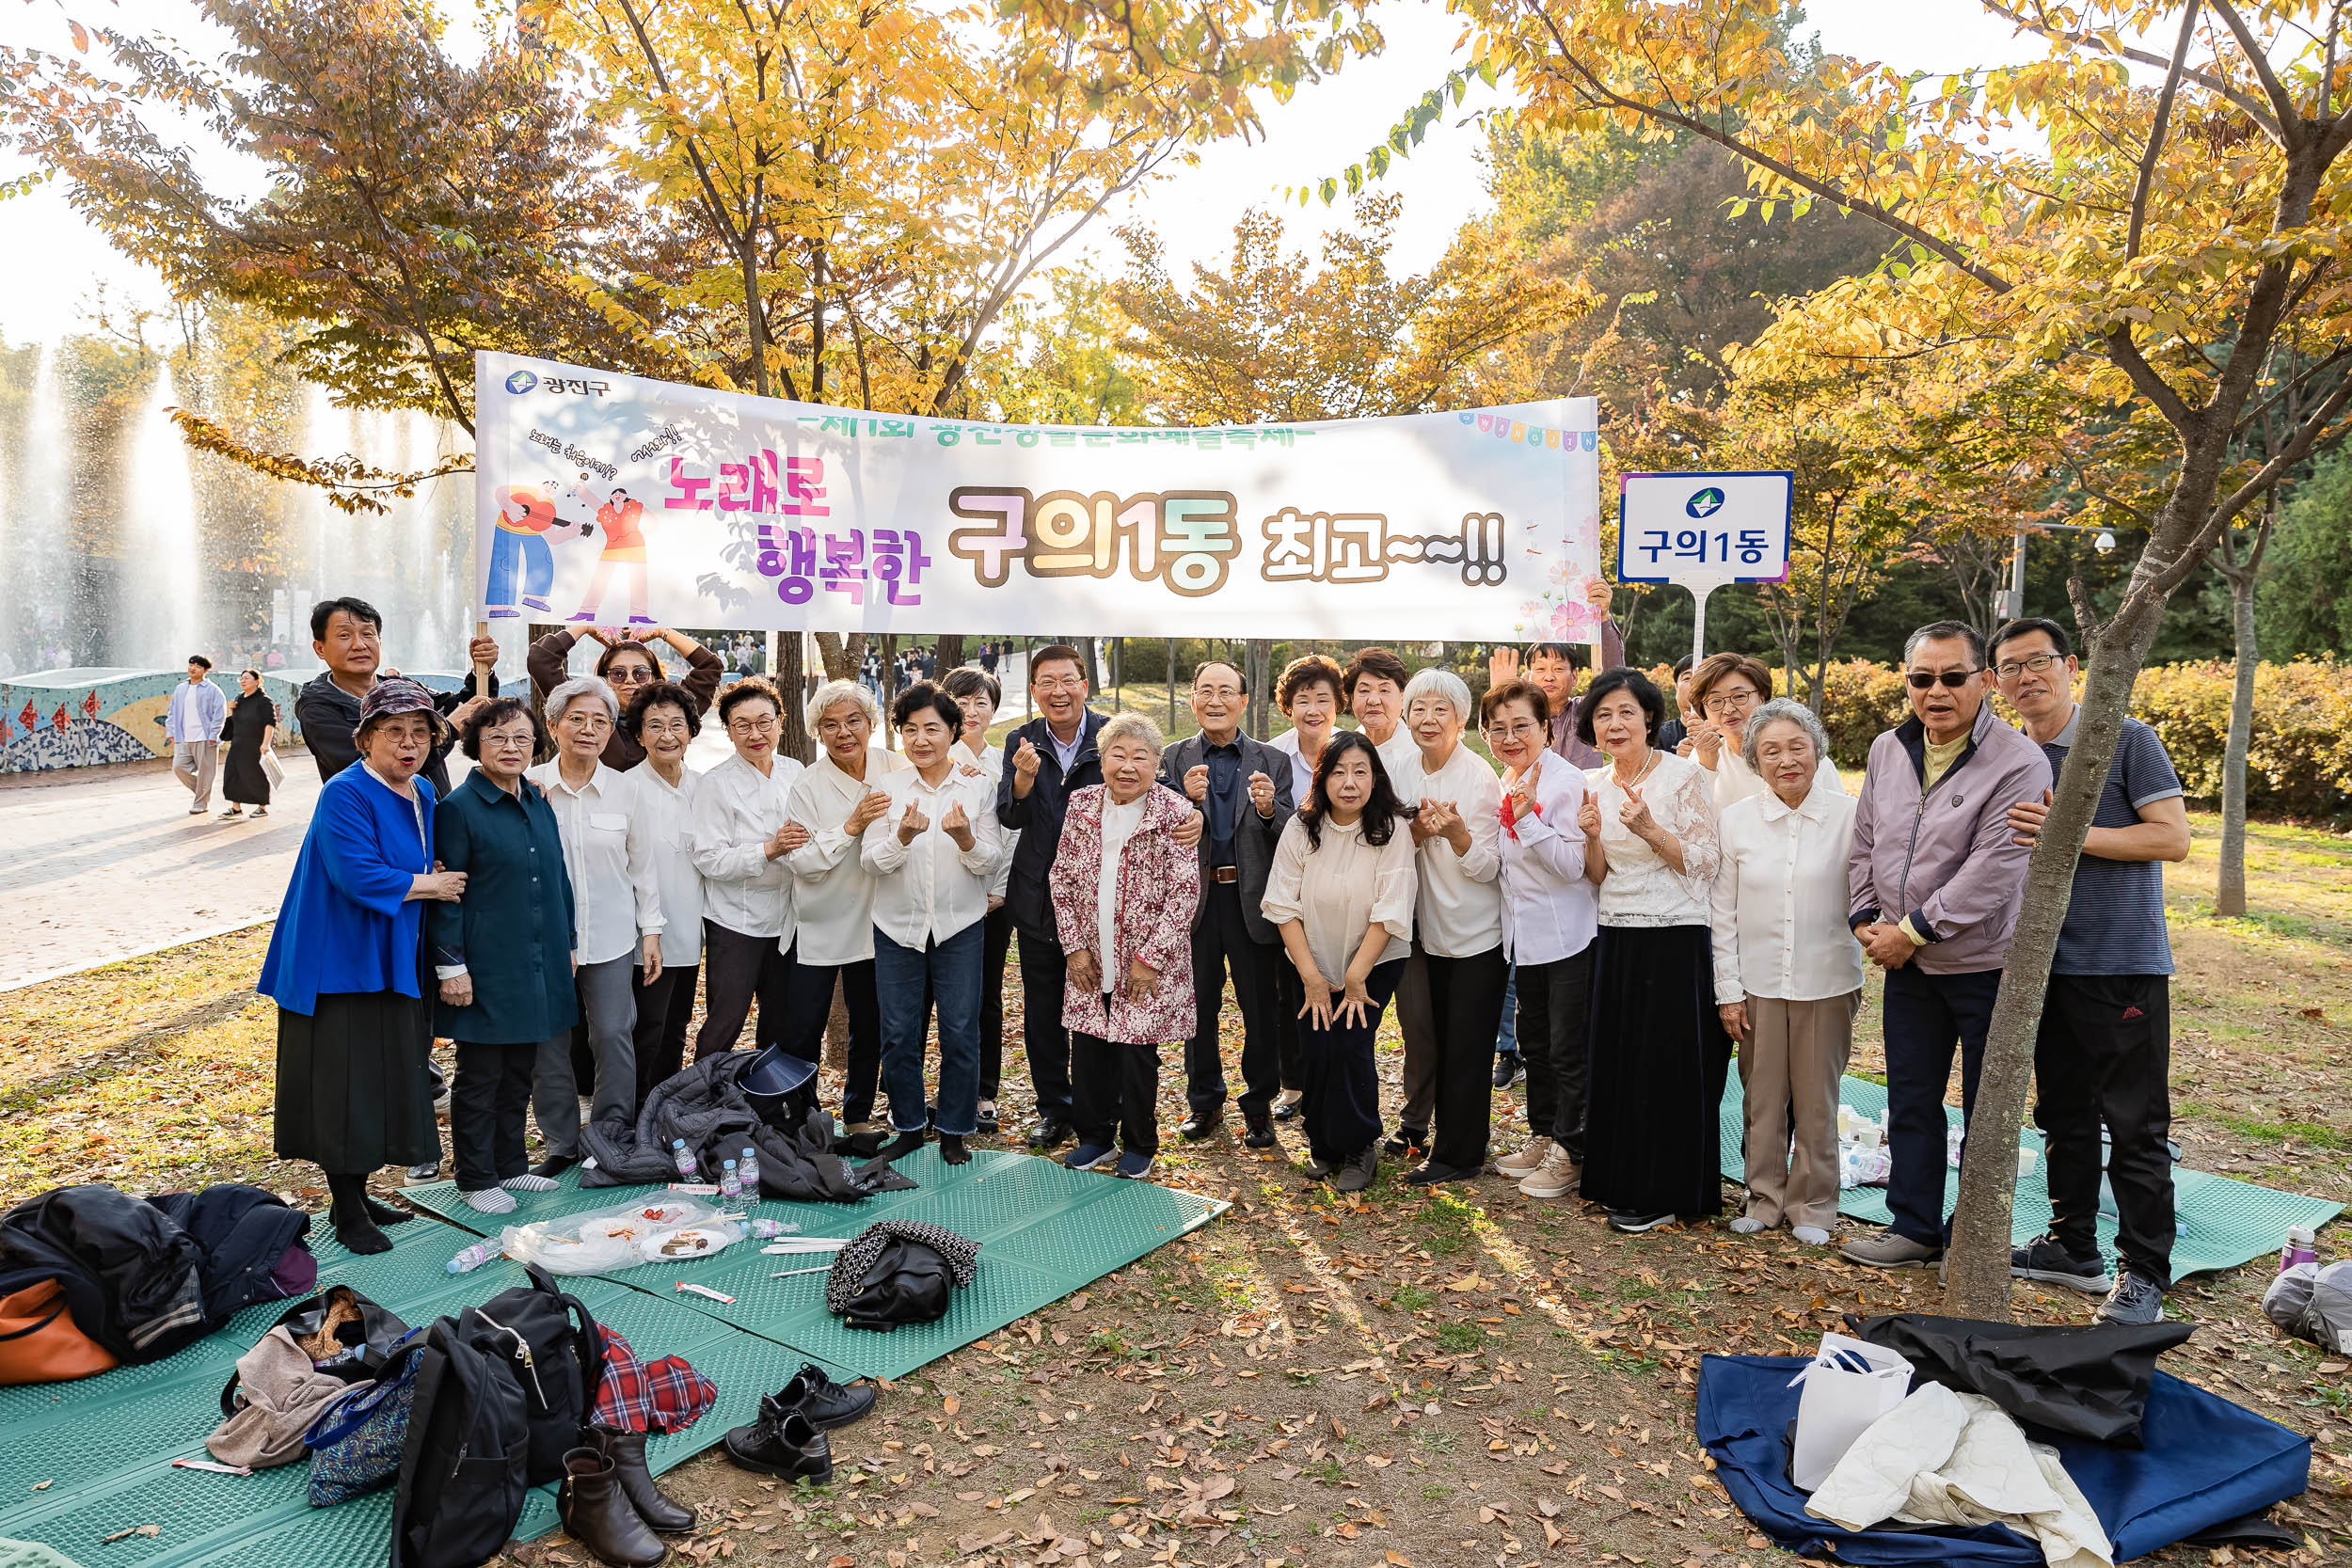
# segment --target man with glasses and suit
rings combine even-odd
[[[1893,1223],[1883,1231],[1850,1242],[1842,1251],[1855,1262],[1887,1268],[1931,1265],[1942,1259],[1947,1138],[1943,1101],[1956,1044],[1962,1055],[1963,1108],[1973,1110],[1986,1036],[2031,851],[2009,821],[2012,806],[2041,802],[2053,778],[2042,747],[1997,718],[1986,701],[1994,683],[1981,634],[1968,625],[1946,620],[1922,626],[1908,638],[1903,657],[1911,718],[1877,737],[1870,752],[1849,856],[1850,923],[1867,956],[1884,974],[1883,1012],[1891,1164],[1887,1198]]]

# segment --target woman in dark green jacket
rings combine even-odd
[[[513,1191],[549,1191],[556,1182],[528,1168],[523,1132],[537,1066],[552,1053],[568,1090],[570,1034],[579,1015],[572,978],[573,898],[555,815],[541,794],[522,778],[540,738],[535,717],[526,703],[499,698],[484,705],[462,728],[462,747],[478,767],[435,811],[435,849],[444,866],[468,873],[467,895],[459,903],[434,906],[426,935],[438,975],[437,1034],[455,1042],[456,1071],[448,1112],[458,1188],[469,1206],[485,1214],[509,1213],[516,1206]]]

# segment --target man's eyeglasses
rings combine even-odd
[[[2001,679],[2011,679],[2025,672],[2041,673],[2060,662],[2062,656],[2049,652],[2041,652],[2017,660],[2006,661],[1995,667],[1996,676]]]
[[[1055,693],[1083,689],[1087,683],[1083,677],[1071,678],[1041,678],[1033,683],[1036,689],[1041,692]]]
[[[1964,687],[1980,670],[1947,671],[1938,673],[1915,671],[1907,673],[1906,679],[1912,689],[1924,691],[1939,684],[1947,689],[1955,689]]]

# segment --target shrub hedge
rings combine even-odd
[[[2256,812],[2304,817],[2331,817],[2352,813],[2352,666],[2332,661],[2299,659],[2258,666],[2248,774],[2249,808]],[[2150,668],[2138,678],[2132,712],[2158,731],[2192,800],[2218,801],[2234,667],[2216,661]],[[1821,716],[1836,763],[1847,768],[1861,768],[1874,737],[1907,716],[1908,706],[1899,671],[1857,658],[1827,667]]]

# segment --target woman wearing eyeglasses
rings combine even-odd
[[[1593,984],[1591,1053],[1582,1195],[1609,1209],[1611,1227],[1629,1234],[1717,1212],[1722,1205],[1717,1129],[1731,1048],[1713,1001],[1711,891],[1720,853],[1713,811],[1701,768],[1657,745],[1666,702],[1640,672],[1618,668],[1595,679],[1579,708],[1578,734],[1610,759],[1590,774],[1579,825],[1599,843],[1598,939]]]
[[[806,826],[789,819],[788,797],[803,765],[777,753],[783,706],[775,687],[761,676],[739,680],[721,693],[716,708],[735,753],[703,775],[692,804],[695,863],[704,879],[706,1021],[695,1040],[695,1060],[734,1048],[756,1001],[756,1045],[777,1043],[784,1037],[796,933],[792,877],[784,858],[811,841]]]
[[[1740,800],[1767,792],[1767,785],[1742,758],[1742,739],[1748,721],[1771,698],[1772,673],[1762,662],[1747,655],[1727,652],[1710,656],[1697,664],[1690,676],[1691,706],[1704,717],[1688,734],[1693,747],[1688,756],[1712,776],[1712,799],[1718,814]],[[1818,758],[1816,784],[1843,792],[1843,783],[1825,750]]]
[[[591,625],[580,629],[603,645],[594,673],[608,683],[625,709],[642,690],[667,680],[652,643],[666,642],[689,666],[677,683],[692,700],[697,720],[707,713],[725,672],[721,657],[681,632],[660,626],[629,628]],[[568,679],[567,664],[579,634],[564,627],[548,633],[532,643],[525,657],[536,702],[543,705],[549,694]],[[624,773],[644,762],[646,751],[627,726],[615,726],[600,758],[606,766]]]

